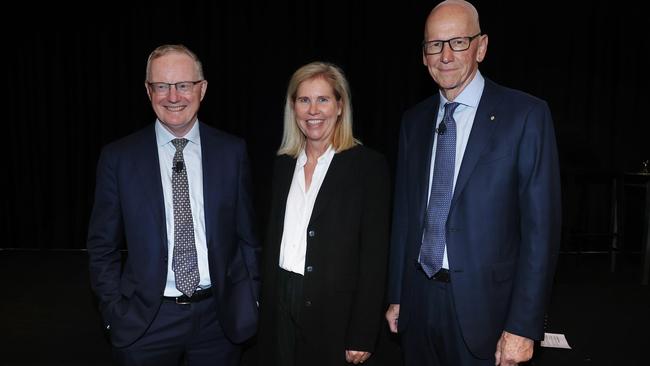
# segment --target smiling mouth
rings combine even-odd
[[[321,119],[316,119],[318,120],[308,120],[306,121],[308,125],[316,125],[321,123],[325,120]]]
[[[169,111],[174,112],[178,112],[183,110],[184,108],[185,110],[185,106],[166,106],[165,108]]]

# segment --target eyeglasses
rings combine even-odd
[[[443,50],[444,44],[447,43],[452,51],[458,52],[467,50],[470,47],[472,40],[481,35],[481,33],[476,34],[476,35],[468,37],[457,37],[447,40],[439,40],[425,41],[422,43],[423,51],[425,55],[433,55],[441,53]]]
[[[194,86],[199,83],[203,82],[205,80],[198,80],[196,81],[184,81],[175,83],[155,82],[147,82],[147,84],[155,94],[164,95],[169,94],[171,87],[174,86],[177,92],[183,94],[188,94],[192,92]]]

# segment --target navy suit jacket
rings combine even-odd
[[[533,339],[540,339],[543,335],[543,320],[554,273],[560,238],[560,174],[553,125],[549,108],[545,102],[527,94],[500,86],[487,79],[478,108],[458,176],[445,229],[453,298],[463,336],[468,347],[476,356],[487,358],[494,354],[502,330]],[[417,294],[413,293],[414,276],[423,275],[415,270],[421,244],[427,199],[431,155],[436,117],[440,100],[438,93],[404,113],[400,135],[395,194],[388,296],[389,303],[400,304],[399,331],[405,331],[410,321],[411,308],[418,306]]]
[[[97,296],[106,327],[110,329],[111,341],[117,347],[129,345],[143,334],[159,309],[166,284],[168,253],[165,213],[157,146],[154,124],[107,146],[102,150],[98,163],[94,206],[91,214],[87,243],[90,265],[91,285]],[[249,166],[244,141],[200,123],[206,237],[211,283],[221,324],[227,337],[234,342],[242,342],[254,334],[257,326],[257,301],[259,290],[258,256],[259,245],[254,235]],[[120,249],[125,241],[128,255],[122,265]]]

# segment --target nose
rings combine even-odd
[[[308,113],[311,115],[315,115],[319,113],[317,103],[310,103]]]
[[[443,47],[441,53],[441,61],[444,63],[448,63],[454,60],[454,53],[448,43],[443,43]]]
[[[167,97],[167,99],[173,102],[179,100],[179,94],[177,90],[175,85],[171,85],[169,89],[169,93]]]

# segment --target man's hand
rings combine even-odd
[[[371,355],[371,353],[370,352],[360,351],[350,350],[346,350],[346,361],[350,363],[356,364],[360,364],[367,360]]]
[[[495,359],[495,365],[500,366],[512,366],[516,365],[520,362],[524,362],[530,360],[533,354],[534,343],[533,340],[504,331],[503,332],[496,346]]]
[[[398,321],[400,308],[400,304],[390,304],[385,316],[388,323],[389,329],[390,327],[391,332],[396,333],[398,332]]]

